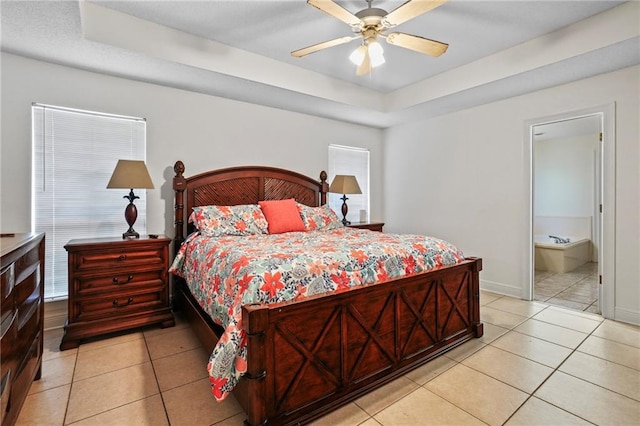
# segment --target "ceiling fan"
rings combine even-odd
[[[373,68],[385,62],[382,45],[378,42],[378,38],[383,38],[389,44],[409,49],[421,53],[436,57],[444,53],[448,49],[448,44],[418,36],[399,32],[386,33],[387,30],[429,11],[447,2],[448,0],[429,1],[425,0],[409,0],[391,12],[370,6],[373,0],[365,0],[369,7],[353,14],[332,0],[307,0],[308,4],[350,25],[352,30],[355,35],[342,37],[316,44],[291,52],[293,57],[302,57],[321,50],[347,43],[353,40],[362,38],[362,44],[350,55],[349,59],[357,65],[356,74],[360,76],[370,73]]]

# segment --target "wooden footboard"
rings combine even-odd
[[[247,414],[249,425],[306,423],[377,388],[470,339],[484,334],[479,312],[479,273],[482,268],[481,258],[467,258],[463,263],[437,270],[335,294],[312,297],[301,301],[276,304],[243,306],[242,326],[247,333],[247,372],[232,392]],[[259,201],[294,198],[309,207],[325,204],[328,188],[326,173],[321,172],[319,182],[294,172],[268,167],[250,166],[216,170],[184,178],[184,163],[177,161],[174,167],[175,213],[176,232],[174,242],[176,252],[184,239],[185,223],[194,206],[213,204],[227,205],[254,204]],[[198,305],[183,280],[175,276],[175,305],[184,312],[206,350],[211,351],[222,331]]]
[[[243,307],[243,327],[248,333],[248,372],[245,376],[248,399],[246,410],[249,424],[285,424],[310,421],[404,374],[473,337],[479,337],[484,333],[479,317],[479,285],[478,274],[481,269],[481,259],[470,258],[461,264],[439,270],[339,294],[314,298],[299,302],[273,305],[251,305]]]

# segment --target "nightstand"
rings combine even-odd
[[[351,222],[351,224],[345,226],[361,229],[366,229],[374,231],[382,232],[383,230],[384,223],[382,222]]]
[[[138,239],[107,238],[81,239],[71,240],[65,247],[68,253],[68,318],[60,347],[61,351],[77,347],[81,340],[108,333],[159,323],[163,328],[175,325],[169,302],[169,281],[168,276],[170,239],[163,236],[154,239],[144,236]]]

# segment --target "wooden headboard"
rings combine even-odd
[[[193,207],[207,205],[227,205],[256,204],[262,200],[273,200],[295,198],[298,202],[310,206],[318,206],[326,203],[326,195],[328,191],[327,176],[325,171],[321,172],[319,181],[295,172],[279,168],[263,166],[246,166],[226,168],[205,172],[188,178],[184,177],[185,166],[182,161],[176,161],[174,168],[173,188],[175,192],[175,218],[174,222],[175,228],[174,247],[176,251],[184,239],[184,219],[190,217]],[[192,231],[189,223],[187,233]],[[185,191],[186,193],[186,211],[185,208]]]

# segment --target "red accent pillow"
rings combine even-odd
[[[259,204],[268,223],[268,228],[269,234],[275,234],[287,232],[305,231],[305,225],[300,215],[295,199],[288,199],[286,200],[281,200],[259,201]]]

